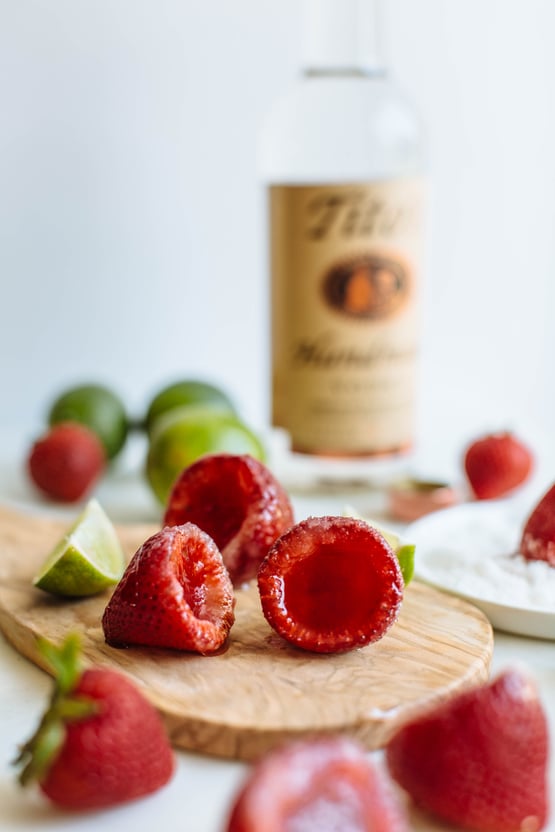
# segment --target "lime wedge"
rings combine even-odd
[[[385,528],[370,518],[364,517],[357,512],[350,506],[346,506],[343,511],[344,516],[351,517],[365,521],[380,533],[391,547],[399,562],[405,586],[409,584],[414,574],[415,552],[416,546],[403,540],[400,535],[393,531]]]
[[[81,597],[97,594],[119,581],[123,573],[125,562],[123,551],[115,530],[107,515],[96,500],[92,498],[65,535],[56,545],[33,582],[35,586],[47,592],[60,596]]]

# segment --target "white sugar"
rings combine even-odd
[[[427,540],[424,557],[421,576],[457,592],[474,598],[506,605],[555,613],[555,568],[542,561],[526,561],[517,551],[520,538],[521,521],[501,512],[497,515],[486,512],[463,515],[456,529],[451,528],[448,535],[441,535],[440,523],[433,540]],[[416,556],[418,564],[418,541]]]

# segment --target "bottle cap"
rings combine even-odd
[[[355,70],[374,71],[382,69],[382,62],[378,50],[378,13],[377,0],[304,0],[304,64],[309,69],[333,71],[342,70],[350,71]]]
[[[424,480],[413,478],[405,478],[391,484],[388,490],[388,512],[394,519],[404,522],[411,522],[431,512],[456,505],[461,499],[457,489],[449,483]]]

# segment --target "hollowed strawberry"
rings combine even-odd
[[[259,461],[248,455],[235,455],[222,453],[203,457],[184,470],[176,482],[171,493],[163,522],[169,526],[189,522],[195,523],[212,537],[221,552],[233,583],[237,586],[255,576],[259,566],[272,544],[293,522],[293,510],[286,492],[268,469]]]
[[[378,531],[364,522],[353,518],[328,516],[309,518],[294,526],[274,543],[258,572],[258,582],[263,612],[268,622],[282,637],[299,647],[316,652],[335,652],[344,651],[376,641],[383,636],[396,620],[403,597],[404,584],[398,561],[389,545]]]
[[[195,525],[188,523],[180,526],[167,527],[151,537],[135,553],[104,612],[102,623],[106,640],[112,646],[141,645],[173,648],[207,654],[217,651],[225,641],[234,620],[234,601],[233,588],[220,553],[212,539]]]
[[[330,737],[292,743],[265,756],[253,769],[236,797],[228,822],[227,832],[296,832],[322,832],[326,830],[340,830],[344,832],[408,832],[408,823],[403,810],[392,792],[389,783],[357,744],[343,737]]]

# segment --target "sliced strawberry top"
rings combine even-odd
[[[259,570],[258,581],[264,615],[272,627],[285,638],[297,646],[317,652],[336,652],[367,644],[381,638],[397,618],[403,596],[404,585],[398,561],[390,547],[379,532],[362,521],[345,517],[312,517],[294,526],[276,541]]]
[[[137,644],[196,651],[203,654],[214,652],[222,646],[234,620],[234,601],[233,588],[219,551],[211,538],[191,522],[180,526],[166,527],[146,541],[134,555],[104,612],[103,625],[106,641],[113,646]]]
[[[258,832],[263,827],[265,832],[324,832],[329,829],[343,832],[408,832],[408,825],[405,815],[386,780],[357,744],[346,738],[333,736],[292,743],[267,754],[253,769],[244,785],[237,795],[228,821],[227,832]]]
[[[518,671],[509,669],[488,685],[461,694],[402,727],[389,742],[386,754],[391,774],[420,806],[455,825],[479,832],[536,832],[544,826],[547,814],[547,721],[533,682]]]
[[[524,526],[521,541],[520,550],[524,557],[530,560],[543,560],[555,568],[555,485],[553,485],[542,498],[530,515]]]
[[[237,455],[221,453],[203,457],[183,471],[174,486],[168,502],[164,523],[170,526],[187,522],[195,523],[210,535],[220,550],[234,585],[238,585],[255,576],[259,566],[272,544],[293,522],[293,511],[287,494],[273,475],[262,463],[247,455]]]

